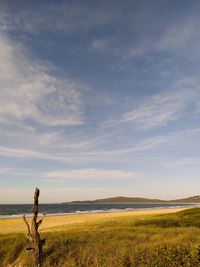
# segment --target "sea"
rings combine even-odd
[[[83,203],[79,204],[39,204],[39,211],[41,214],[44,213],[48,216],[61,215],[70,215],[94,213],[112,212],[129,211],[143,210],[154,209],[170,209],[186,207],[192,207],[196,205],[192,204],[137,204],[86,204]],[[0,219],[11,218],[9,219],[16,218],[21,218],[24,214],[28,217],[31,217],[32,209],[32,204],[0,204]]]

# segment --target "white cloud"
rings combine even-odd
[[[29,175],[31,174],[22,170],[19,170],[8,167],[0,167],[0,174],[6,175],[19,176],[27,176],[27,174]]]
[[[68,157],[65,157],[65,155],[53,153],[44,152],[40,151],[27,149],[15,148],[6,147],[0,146],[0,156],[17,158],[34,159],[39,159],[56,161],[65,162],[70,162],[75,160],[68,155]]]
[[[27,32],[36,33],[47,30],[50,31],[59,31],[65,33],[69,33],[73,32],[78,31],[88,30],[92,28],[105,25],[112,21],[116,17],[117,13],[116,8],[109,4],[103,6],[96,3],[92,6],[87,4],[81,5],[74,2],[68,3],[66,1],[60,4],[58,3],[49,4],[48,6],[39,4],[39,6],[37,2],[30,4],[23,3],[18,10],[17,15],[15,15],[15,4],[11,5],[7,9],[6,4],[2,6],[2,10],[0,14],[1,22],[0,26],[0,30],[12,31],[13,30],[21,30]]]
[[[191,51],[190,56],[194,52],[196,53],[196,48],[200,47],[199,46],[199,42],[200,36],[198,29],[199,25],[199,17],[194,17],[194,18],[187,20],[175,23],[176,24],[171,25],[157,41],[154,45],[154,48],[159,50],[160,51],[165,51],[172,52],[172,50],[175,50],[177,54],[177,52],[185,50]],[[195,50],[195,51],[192,51],[191,48]]]
[[[23,149],[12,148],[6,147],[1,146],[0,149],[0,155],[4,156],[15,157],[33,158],[49,158],[47,157],[49,156],[44,153],[38,151]]]
[[[197,93],[196,89],[192,88],[190,89],[186,89],[180,90],[170,91],[160,94],[152,96],[147,99],[142,103],[138,105],[132,110],[130,112],[124,113],[121,117],[121,122],[131,123],[138,128],[145,129],[153,128],[154,127],[166,125],[171,122],[175,121],[183,116],[186,109],[192,104],[196,101]]]
[[[143,25],[145,29],[141,29],[140,38],[130,41],[127,46],[127,49],[123,50],[122,47],[118,47],[119,52],[117,56],[121,56],[125,59],[129,59],[140,58],[148,62],[152,62],[152,66],[154,65],[158,58],[162,59],[158,61],[163,64],[171,60],[175,64],[179,64],[184,61],[187,61],[188,64],[191,64],[191,59],[196,61],[199,56],[199,48],[200,34],[198,29],[199,27],[199,17],[196,13],[191,16],[177,19],[173,22],[167,23],[167,25],[163,25],[159,23],[156,25],[153,23],[158,20],[151,21],[149,27],[153,27],[150,34],[146,33],[146,20]],[[132,34],[137,37],[137,29],[135,29]],[[152,68],[149,68],[150,73],[152,73]],[[136,24],[138,28],[138,21],[136,21]],[[160,58],[162,55],[165,57]],[[114,50],[110,50],[111,53]],[[155,56],[156,52],[158,54]],[[150,13],[150,10],[147,11]]]
[[[108,39],[96,39],[92,41],[91,46],[92,50],[103,51],[105,51],[107,48],[109,44],[108,43]]]
[[[52,73],[51,68],[42,62],[38,62],[29,56],[25,48],[21,45],[9,39],[4,35],[0,34],[0,112],[1,120],[7,121],[12,120],[24,121],[30,119],[40,124],[44,124],[52,126],[59,125],[70,125],[82,123],[82,113],[83,105],[81,97],[81,90],[83,87],[79,84],[68,79],[57,78]]]
[[[106,162],[104,161],[114,162],[118,161],[123,162],[128,159],[139,158],[145,158],[146,152],[151,151],[156,148],[171,145],[184,146],[192,150],[191,142],[198,142],[198,140],[200,131],[200,128],[191,129],[172,132],[143,139],[139,141],[133,142],[128,146],[120,148],[115,147],[114,149],[100,149],[102,150],[94,149],[89,150],[87,149],[81,149],[82,144],[81,143],[78,150],[76,146],[74,151],[72,148],[68,151],[63,151],[59,150],[57,153],[53,150],[44,151],[42,150],[25,149],[13,147],[0,146],[0,156],[7,157],[29,159],[38,159],[76,164],[79,163],[79,164],[87,162]]]
[[[95,169],[83,169],[79,170],[75,170],[57,171],[53,171],[42,174],[47,178],[64,179],[79,180],[116,180],[137,178],[141,175],[140,174],[130,171],[115,170]]]
[[[181,167],[190,166],[194,167],[192,166],[195,165],[199,166],[200,162],[200,158],[186,157],[181,157],[183,158],[173,159],[174,160],[170,162],[170,161],[166,163],[166,166],[173,167]]]

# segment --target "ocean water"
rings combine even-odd
[[[187,204],[40,204],[39,209],[40,213],[46,213],[47,216],[57,215],[87,213],[98,213],[105,212],[126,211],[136,210],[157,209],[169,208],[186,207],[190,207],[195,205]],[[32,204],[4,204],[0,206],[0,219],[5,218],[13,218],[20,217],[24,214],[27,216],[31,216],[32,210]]]

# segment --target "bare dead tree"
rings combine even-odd
[[[33,251],[33,266],[36,267],[40,267],[42,263],[42,248],[45,242],[45,239],[41,239],[38,230],[39,226],[41,225],[45,215],[44,213],[43,216],[39,221],[37,221],[38,217],[38,213],[39,209],[38,208],[38,204],[39,194],[40,192],[38,188],[35,189],[34,197],[33,212],[33,217],[30,226],[24,214],[23,219],[25,223],[27,228],[27,232],[26,236],[29,241],[30,241],[31,244],[32,245],[25,250],[29,251]]]

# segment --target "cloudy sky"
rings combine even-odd
[[[92,199],[115,196],[137,196],[154,198],[171,199],[200,194],[200,30],[200,2],[195,0],[158,0],[152,1],[146,0],[80,1],[36,1],[0,0],[1,7],[0,12],[0,203],[27,203],[32,201],[32,192],[36,186],[41,188],[41,202],[59,202],[73,200]]]

